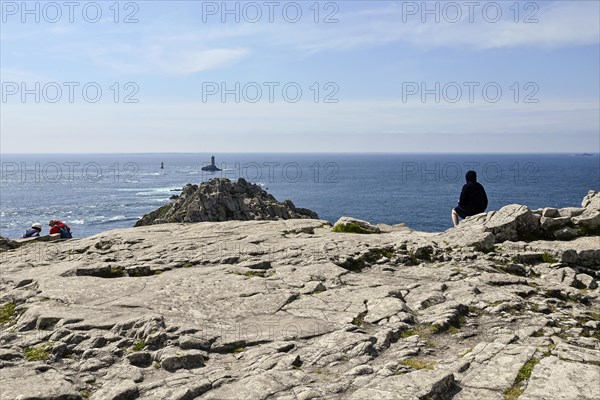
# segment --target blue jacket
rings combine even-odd
[[[28,228],[25,233],[22,237],[25,238],[34,237],[38,237],[40,236],[40,232],[36,229],[32,228]]]

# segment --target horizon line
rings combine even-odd
[[[472,155],[476,154],[483,155],[527,155],[531,154],[540,155],[582,155],[586,154],[593,155],[600,155],[600,151],[593,152],[581,151],[558,151],[536,152],[519,151],[511,152],[479,152],[475,151],[455,152],[437,152],[415,151],[405,152],[383,151],[286,151],[233,151],[229,152],[223,151],[216,151],[212,152],[208,151],[200,152],[158,152],[154,151],[142,152],[28,152],[0,152],[0,156],[5,155],[70,155],[74,154],[79,155],[152,155],[159,154],[163,155],[210,154],[303,154],[314,154],[363,155],[385,155],[403,155],[407,154],[412,155],[460,155],[465,154]]]

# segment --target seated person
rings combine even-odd
[[[31,224],[31,228],[27,229],[22,238],[39,237],[42,230],[42,225],[38,223]]]
[[[452,210],[452,219],[454,226],[457,226],[459,222],[458,218],[464,218],[484,212],[488,205],[488,199],[484,188],[477,180],[476,171],[468,171],[466,174],[466,183],[462,189],[457,207]]]
[[[51,227],[50,231],[50,235],[56,234],[60,234],[60,238],[67,239],[68,239],[72,238],[72,236],[70,228],[67,224],[62,222],[63,221],[55,220],[50,220],[49,222],[49,226]]]

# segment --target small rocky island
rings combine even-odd
[[[142,217],[134,226],[143,226],[155,224],[179,222],[189,223],[210,221],[214,222],[236,220],[265,220],[319,218],[316,212],[301,208],[296,208],[291,200],[279,202],[259,186],[248,182],[242,178],[235,182],[222,178],[215,178],[201,184],[201,186],[189,184],[184,187],[180,196],[170,203]]]
[[[233,183],[218,181],[203,187],[187,187],[180,203],[145,221],[169,223],[110,231],[87,238],[53,242],[2,241],[0,276],[0,387],[2,399],[55,399],[284,400],[301,399],[496,400],[597,400],[600,393],[600,194],[590,191],[580,207],[532,210],[518,204],[472,217],[443,233],[415,232],[404,226],[376,225],[346,217],[334,225],[320,219],[283,219],[283,211],[268,212],[246,203],[211,205],[208,200],[235,201]],[[249,219],[185,224],[179,223],[238,216],[232,209]],[[240,181],[245,196],[253,190],[263,202],[263,192]],[[256,220],[260,214],[271,220]]]

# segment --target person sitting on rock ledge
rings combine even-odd
[[[33,223],[30,228],[26,230],[26,231],[22,237],[23,238],[39,237],[42,230],[42,225],[39,223]]]
[[[72,238],[72,236],[70,228],[67,224],[57,220],[50,220],[49,225],[51,228],[49,233],[50,235],[59,234],[61,239],[68,239]]]
[[[477,182],[477,176],[475,171],[468,171],[465,177],[467,183],[463,186],[458,204],[458,206],[453,209],[451,214],[454,226],[457,226],[459,222],[458,218],[464,218],[484,212],[488,205],[488,199],[484,188],[481,184]]]

